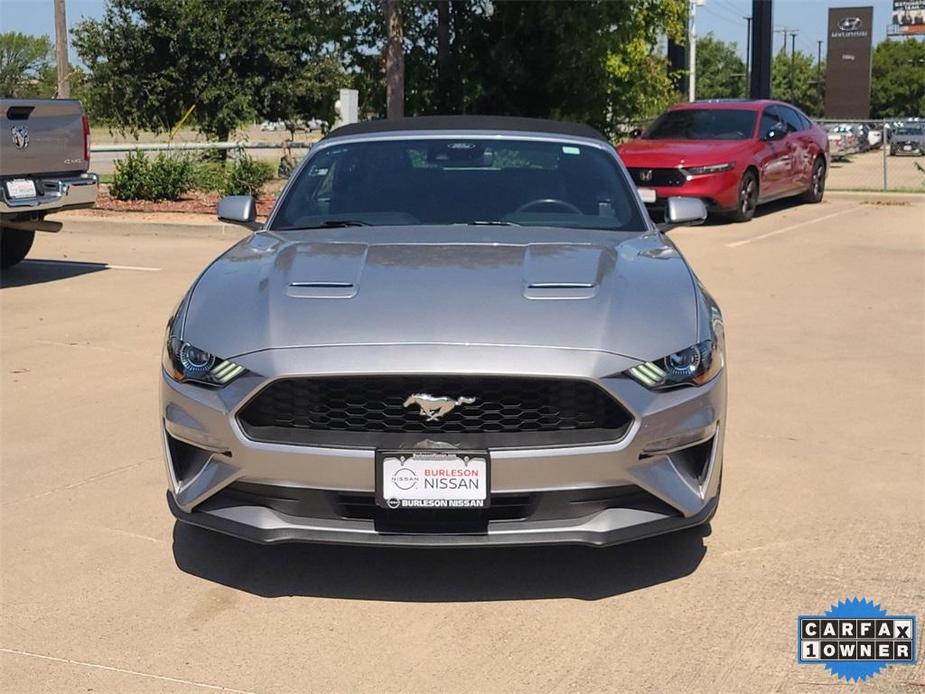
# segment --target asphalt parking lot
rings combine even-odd
[[[201,268],[242,234],[69,219],[62,234],[38,236],[31,258],[5,276],[0,294],[2,385],[0,492],[0,568],[2,572],[2,691],[130,692],[583,691],[699,692],[814,691],[837,682],[823,667],[796,664],[796,617],[825,611],[842,597],[869,597],[892,613],[918,613],[920,633],[925,603],[925,369],[925,200],[839,195],[817,206],[775,205],[750,223],[674,230],[673,237],[725,311],[730,392],[723,497],[717,517],[705,528],[607,549],[409,550],[303,546],[261,547],[174,524],[164,501],[165,479],[158,436],[156,387],[165,318]],[[923,692],[925,671],[921,637],[917,666],[891,666],[863,689]]]

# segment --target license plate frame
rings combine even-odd
[[[375,501],[379,507],[391,510],[423,510],[448,511],[469,510],[478,511],[489,507],[491,495],[491,466],[490,455],[487,450],[425,449],[407,449],[403,450],[377,450],[375,454]],[[478,494],[473,494],[471,489],[459,490],[435,489],[423,492],[424,476],[422,467],[426,465],[443,465],[443,470],[472,469],[478,474],[471,476],[436,475],[435,480],[446,479],[448,484],[454,479],[479,482]],[[393,475],[398,468],[410,468],[418,478],[407,490],[401,490],[392,484],[386,485],[385,476],[387,468]],[[396,468],[394,460],[404,460]],[[461,491],[459,496],[452,495],[453,491]]]
[[[10,199],[18,200],[23,199],[28,199],[37,197],[37,190],[34,180],[21,178],[8,180],[4,182],[7,195]]]

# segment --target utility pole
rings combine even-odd
[[[65,9],[65,0],[54,0],[55,37],[57,73],[57,98],[69,98],[70,94],[69,83],[69,72],[67,27]]]
[[[746,61],[745,97],[747,97],[749,92],[751,79],[751,33],[752,16],[743,17],[747,22],[746,49]]]
[[[790,73],[790,100],[792,104],[795,99],[795,84],[794,80],[795,62],[795,50],[796,30],[791,35],[791,50]]]

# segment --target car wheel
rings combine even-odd
[[[810,185],[801,198],[802,202],[807,203],[818,203],[822,201],[825,187],[826,171],[825,161],[820,157],[816,159],[813,166]]]
[[[738,193],[738,206],[728,217],[735,222],[745,222],[751,220],[754,216],[757,207],[759,187],[757,177],[753,171],[746,171],[741,180]]]
[[[8,229],[0,229],[0,268],[7,268],[16,264],[23,260],[31,248],[34,240],[34,230],[27,231]]]

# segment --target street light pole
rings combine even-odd
[[[790,73],[790,100],[792,104],[795,100],[795,88],[794,79],[795,57],[795,48],[796,30],[791,35],[791,50]]]
[[[818,98],[820,107],[821,107],[822,97],[822,83],[821,62],[822,48],[823,40],[817,40],[817,90],[817,98]]]
[[[696,27],[695,20],[698,1],[702,3],[702,0],[690,0],[689,5],[689,21],[688,32],[689,54],[689,63],[688,98],[690,102],[695,101],[696,97]]]

